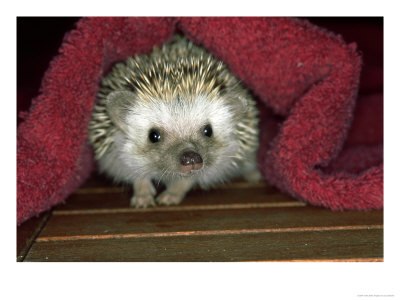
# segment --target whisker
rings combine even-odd
[[[162,173],[162,174],[159,179],[157,185],[158,187],[163,177],[166,173],[167,171],[168,173],[168,168],[165,168],[163,172]]]

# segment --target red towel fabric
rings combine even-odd
[[[42,81],[40,95],[33,100],[29,112],[23,115],[24,119],[18,127],[17,146],[17,219],[18,224],[61,202],[87,179],[94,166],[92,150],[87,142],[87,128],[101,77],[118,61],[124,60],[128,56],[145,53],[167,41],[178,30],[225,62],[231,70],[251,92],[257,100],[261,111],[259,167],[266,180],[283,191],[302,201],[336,210],[351,209],[363,210],[383,208],[383,171],[382,94],[378,92],[363,95],[357,101],[362,60],[355,44],[346,44],[341,37],[313,25],[304,19],[284,18],[84,18],[78,22],[76,29],[67,34],[60,49],[60,54],[53,59]]]

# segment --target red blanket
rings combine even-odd
[[[77,28],[66,35],[58,56],[53,59],[43,79],[40,95],[33,100],[29,111],[18,128],[17,145],[17,224],[61,202],[87,179],[94,166],[92,151],[87,142],[87,130],[100,79],[114,63],[134,54],[145,53],[168,40],[178,30],[225,62],[233,73],[240,78],[257,100],[261,111],[261,142],[259,152],[259,167],[266,180],[283,191],[302,201],[336,210],[351,209],[365,210],[383,208],[383,172],[382,93],[371,93],[358,97],[361,60],[356,44],[346,44],[341,38],[304,20],[285,18],[85,18],[78,22]],[[370,72],[371,76],[363,81],[370,87],[376,84],[377,72]]]

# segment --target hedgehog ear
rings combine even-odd
[[[106,108],[112,122],[119,128],[126,133],[128,130],[127,116],[132,107],[135,102],[134,100],[136,96],[133,92],[127,91],[113,91],[107,96],[106,101]]]
[[[241,119],[242,115],[246,113],[248,109],[249,100],[244,96],[242,95],[234,95],[231,97],[229,97],[229,104],[233,112],[234,112],[234,116],[237,116],[238,119]]]

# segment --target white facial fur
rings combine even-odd
[[[232,124],[232,113],[226,105],[221,105],[221,100],[215,102],[199,98],[193,101],[187,101],[183,100],[170,102],[169,103],[155,99],[152,103],[145,103],[141,102],[134,106],[132,111],[128,113],[126,119],[129,129],[129,135],[134,136],[137,141],[144,142],[147,138],[149,129],[153,127],[163,128],[167,132],[183,139],[191,136],[193,132],[197,131],[203,126],[209,123],[212,124],[214,133],[220,136],[227,134],[231,134],[233,130],[230,125]]]
[[[204,165],[201,171],[193,176],[196,182],[205,187],[226,179],[236,173],[235,167],[231,162],[239,146],[235,134],[234,113],[230,106],[221,98],[212,100],[202,99],[200,94],[195,100],[182,99],[169,102],[158,99],[148,102],[135,100],[124,116],[124,121],[127,126],[126,132],[118,131],[115,135],[115,140],[113,148],[110,153],[100,160],[100,168],[112,173],[118,180],[131,182],[141,177],[166,180],[173,180],[176,175],[174,157],[178,157],[180,153],[171,153],[173,149],[182,149],[186,147],[195,147],[204,159]],[[149,132],[153,128],[161,129],[163,135],[161,142],[152,145],[148,138]],[[202,130],[207,123],[212,126],[213,134],[210,138],[201,135]],[[170,165],[171,172],[167,172],[159,167],[159,162]],[[212,138],[215,144],[210,144]]]

